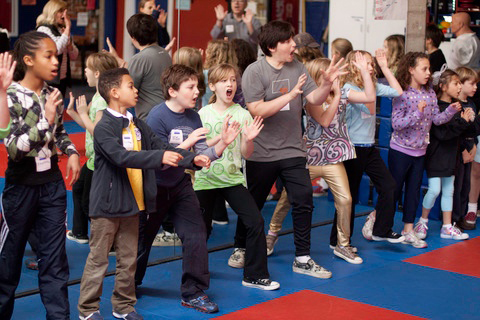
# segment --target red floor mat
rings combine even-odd
[[[409,319],[424,319],[422,318],[366,304],[307,290],[302,291],[266,302],[222,316],[215,318],[225,320],[237,320],[241,319],[256,320],[299,319],[340,319],[344,320],[349,319]]]
[[[462,274],[480,278],[480,237],[459,242],[427,253],[404,260],[406,262],[419,265]]]

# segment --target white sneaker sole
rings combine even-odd
[[[276,282],[272,282],[270,286],[265,286],[256,284],[252,284],[248,282],[242,281],[242,285],[246,287],[259,289],[262,290],[269,291],[276,290],[280,288],[280,284]]]
[[[271,250],[269,250],[267,246],[267,256],[269,256],[273,253],[274,249],[275,246],[278,241],[278,236],[277,238],[273,244],[273,245]]]
[[[418,239],[422,240],[426,239],[427,235],[428,234],[415,233],[415,235],[416,235]]]
[[[243,269],[244,267],[244,263],[231,262],[229,259],[228,264],[229,266],[233,268]]]
[[[469,235],[467,234],[466,233],[466,237],[459,237],[448,235],[440,234],[440,237],[444,239],[461,240],[465,240],[469,239]]]
[[[308,275],[316,278],[325,279],[329,279],[332,277],[332,273],[330,272],[316,273],[306,270],[300,268],[292,267],[293,271],[294,272],[300,274]]]
[[[410,242],[404,241],[401,243],[404,244],[410,245],[415,248],[420,249],[429,247],[427,246],[429,245],[425,243],[425,245],[413,245],[415,244]]]
[[[373,235],[372,238],[372,240],[377,241],[388,241],[390,243],[395,243],[393,244],[399,243],[403,243],[405,241],[405,237],[403,236],[397,239],[388,238],[376,236]]]
[[[78,243],[81,244],[88,244],[89,242],[89,240],[87,239],[79,239],[75,237],[69,236],[67,232],[66,238],[67,236],[67,239]]]
[[[338,252],[334,250],[333,252],[337,257],[341,258],[346,261],[352,264],[361,264],[363,263],[363,259],[359,257],[358,257],[359,259],[358,260],[354,260],[349,258]]]

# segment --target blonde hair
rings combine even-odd
[[[181,47],[175,53],[173,57],[173,64],[179,64],[189,66],[197,72],[198,81],[199,97],[201,97],[205,94],[206,90],[205,79],[203,72],[202,54],[198,49],[190,47]]]
[[[348,64],[347,70],[348,72],[343,78],[341,82],[341,86],[345,83],[351,83],[358,87],[362,89],[364,88],[363,80],[359,69],[351,62],[355,60],[355,54],[358,52],[362,53],[362,55],[370,57],[373,64],[373,57],[369,52],[361,50],[353,50],[347,54],[345,61],[346,64]],[[375,68],[373,68],[372,80],[375,86],[377,80],[376,75]]]
[[[237,68],[234,66],[230,64],[224,63],[213,66],[209,71],[208,74],[208,83],[213,85],[218,82],[222,80],[227,79],[229,72],[233,72],[237,78],[238,72]],[[209,100],[209,104],[215,103],[216,101],[216,94],[214,91],[213,93]]]
[[[387,42],[387,49],[388,47],[387,56],[388,67],[395,75],[400,59],[405,55],[405,41],[404,36],[400,35],[391,35],[384,40]]]
[[[332,48],[333,48],[340,53],[340,57],[338,58],[346,58],[347,54],[353,50],[353,46],[351,42],[347,39],[343,38],[338,38],[332,41]]]
[[[56,25],[55,16],[57,12],[67,9],[67,3],[61,0],[49,0],[45,5],[42,12],[37,18],[36,23],[36,27],[38,27],[42,25]]]
[[[477,72],[470,68],[466,67],[460,67],[455,70],[455,71],[458,75],[461,83],[463,84],[465,81],[470,80],[475,81],[473,82],[478,82],[479,78],[479,74],[477,74]]]
[[[98,71],[100,74],[107,70],[113,69],[119,67],[117,60],[109,53],[104,52],[100,52],[98,53],[94,53],[88,56],[86,63],[87,68],[91,69],[93,71]]]
[[[204,68],[209,69],[214,66],[218,64],[227,63],[232,65],[237,66],[238,62],[235,51],[233,47],[230,42],[222,40],[213,40],[208,43],[205,54],[205,59]]]
[[[320,86],[322,82],[322,71],[323,71],[327,70],[331,62],[331,60],[327,58],[317,58],[306,63],[305,66],[309,74],[318,86]],[[330,97],[333,97],[333,93],[331,90],[330,95]]]

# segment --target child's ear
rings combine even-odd
[[[95,74],[94,75],[96,79],[99,79],[100,73],[99,71],[95,71]]]
[[[214,84],[210,83],[208,83],[209,89],[213,92],[215,92],[215,89]]]
[[[117,88],[112,88],[110,91],[110,98],[113,99],[117,99],[119,98],[119,94]]]
[[[32,67],[33,65],[33,57],[29,55],[25,55],[23,58],[23,61],[27,66]]]
[[[171,87],[168,89],[169,96],[175,98],[177,95],[177,91],[175,90]]]

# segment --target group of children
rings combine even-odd
[[[104,319],[98,310],[110,249],[114,248],[117,263],[114,289],[112,296],[113,316],[120,319],[144,319],[135,310],[137,287],[142,285],[152,245],[163,221],[168,215],[182,243],[183,262],[181,286],[181,305],[209,313],[218,312],[218,306],[205,294],[210,282],[207,244],[218,197],[225,199],[238,216],[234,250],[227,263],[232,267],[244,269],[242,285],[263,290],[277,290],[281,285],[270,277],[266,256],[272,253],[283,221],[289,209],[288,204],[276,209],[266,236],[261,210],[277,177],[282,180],[293,217],[295,253],[292,268],[294,272],[324,279],[332,278],[332,272],[317,264],[310,254],[313,205],[311,180],[323,176],[333,192],[336,210],[330,240],[333,254],[355,265],[363,262],[351,240],[360,180],[364,172],[369,175],[379,194],[375,209],[368,217],[361,233],[369,240],[409,244],[416,248],[426,247],[428,214],[441,189],[443,217],[441,237],[458,240],[469,238],[453,222],[460,222],[452,213],[454,183],[459,166],[465,178],[476,151],[474,138],[480,131],[480,121],[469,98],[476,92],[477,73],[467,68],[443,71],[432,90],[429,57],[422,53],[406,53],[393,68],[384,49],[377,50],[374,57],[366,51],[352,51],[344,58],[317,58],[304,64],[295,58],[294,28],[288,22],[272,21],[263,26],[258,34],[258,42],[266,57],[251,63],[240,62],[229,42],[217,39],[214,43],[223,49],[207,51],[208,71],[204,73],[199,64],[184,58],[181,50],[177,51],[173,66],[165,50],[157,45],[157,21],[147,14],[136,14],[127,23],[127,28],[139,52],[129,63],[128,68],[119,68],[118,57],[106,52],[91,54],[87,60],[85,74],[89,85],[98,89],[89,107],[83,95],[75,100],[72,94],[66,112],[86,130],[86,165],[80,170],[79,156],[63,127],[63,102],[61,93],[45,84],[57,76],[60,68],[55,44],[48,35],[37,31],[24,33],[16,42],[12,57],[0,54],[0,125],[9,157],[5,187],[2,197],[3,211],[0,242],[0,317],[7,320],[12,316],[15,291],[20,278],[21,262],[29,234],[33,229],[38,237],[39,285],[48,318],[68,319],[70,315],[67,286],[69,273],[65,248],[66,190],[58,164],[57,148],[68,156],[67,175],[74,186],[75,222],[67,237],[90,243],[90,249],[81,282],[78,306],[80,319]],[[387,168],[375,146],[376,96],[393,97],[392,134]],[[424,167],[429,178],[429,191],[424,199],[422,218],[414,225]],[[395,210],[403,188],[405,192],[403,204],[403,232],[393,232]],[[376,66],[380,69],[388,85],[377,83]],[[208,103],[200,105],[201,93],[211,91]],[[459,185],[463,199],[470,190],[467,182]],[[302,110],[306,110],[307,126],[302,134]],[[241,104],[236,103],[236,92],[241,83]],[[185,50],[198,58],[196,48]],[[127,111],[134,106],[138,118]],[[193,178],[185,169],[195,170]],[[244,65],[240,73],[235,63]]]

